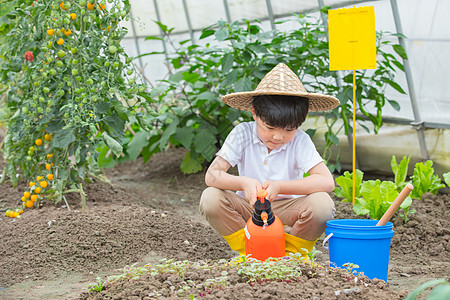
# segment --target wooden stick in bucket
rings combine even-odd
[[[381,226],[386,225],[388,221],[389,221],[405,199],[410,193],[414,187],[413,186],[412,184],[408,183],[405,187],[400,193],[385,213],[379,221],[376,226]]]

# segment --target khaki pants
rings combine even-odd
[[[326,222],[334,217],[335,209],[334,203],[328,194],[324,192],[318,192],[303,197],[277,200],[272,202],[272,209],[286,227],[286,232],[292,235],[308,241],[314,241],[320,237],[325,230],[326,226]],[[254,208],[242,197],[231,191],[218,189],[213,187],[208,187],[202,194],[200,202],[200,210],[210,224],[217,232],[223,236],[228,236],[244,228],[247,221],[252,215]]]

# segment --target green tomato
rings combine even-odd
[[[28,112],[28,108],[26,107],[22,107],[22,113],[26,114]]]
[[[91,100],[94,102],[98,101],[97,100],[97,96],[93,95],[95,96],[92,96]]]
[[[67,111],[64,115],[65,118],[68,118],[69,117],[69,113]]]
[[[53,110],[49,107],[48,107],[44,110],[48,113],[49,113]]]
[[[117,47],[113,45],[110,45],[108,49],[111,54],[113,54],[117,52]]]
[[[146,88],[145,86],[140,86],[139,89],[140,94],[141,93],[145,92]]]
[[[122,10],[121,12],[120,10],[120,15],[121,17],[125,17],[127,14],[128,13],[124,10]]]
[[[40,82],[39,81],[35,81],[34,84],[37,88],[38,87],[40,86]]]
[[[72,82],[68,81],[70,82],[67,82],[67,86],[71,87],[72,86]]]
[[[60,58],[64,58],[66,54],[63,50],[59,50],[57,54],[58,57]]]
[[[71,5],[70,2],[65,2],[64,5],[65,8],[68,9],[72,6]]]
[[[37,107],[37,104],[34,102],[32,102],[31,105],[34,109],[35,108]]]
[[[68,25],[70,24],[70,20],[69,19],[65,19],[64,22],[67,26]]]
[[[93,79],[90,78],[86,80],[86,82],[88,85],[92,85],[93,83]]]
[[[44,87],[43,90],[44,93],[47,94],[49,93],[50,89],[48,87]]]
[[[76,54],[77,52],[77,48],[76,47],[72,47],[70,50],[72,54]]]
[[[44,101],[45,103],[45,98],[41,96],[40,98],[39,96],[39,102],[43,103]]]
[[[49,49],[51,49],[53,45],[53,43],[54,42],[50,41],[48,42],[46,47]]]
[[[84,6],[86,6],[86,1],[85,0],[81,0],[79,3],[79,5],[83,7]]]
[[[39,113],[43,114],[41,113],[43,113],[43,108],[41,107],[37,107],[38,114]]]
[[[56,70],[52,68],[52,70],[51,68],[49,72],[51,76],[55,76],[57,72],[56,71]]]
[[[64,63],[63,62],[58,60],[56,63],[57,66],[60,67],[64,66]]]
[[[106,67],[110,66],[110,62],[108,61],[107,60],[104,64],[105,68]]]
[[[30,148],[29,146],[29,151],[34,152],[35,152],[35,148],[36,147],[32,146]]]
[[[131,75],[133,72],[133,70],[132,69],[128,69],[127,71],[127,75]]]
[[[31,162],[32,158],[31,156],[27,156],[26,158],[29,162],[30,160]]]
[[[118,68],[120,64],[118,63],[120,62],[114,62],[113,66],[114,68]]]
[[[48,74],[47,72],[43,72],[42,75],[42,76],[44,79],[47,78]]]
[[[53,58],[49,56],[49,57],[46,58],[46,61],[48,64],[52,62],[53,60]]]
[[[77,59],[73,59],[72,62],[73,65],[75,65],[79,63],[79,60]]]
[[[61,97],[64,96],[65,93],[64,90],[59,90],[58,89],[57,96]]]
[[[72,73],[73,76],[75,76],[79,73],[78,69],[72,69],[71,73]]]
[[[82,78],[80,77],[82,76],[78,76],[74,79],[79,82],[80,82]]]

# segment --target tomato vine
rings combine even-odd
[[[124,0],[102,0],[58,1],[52,0],[40,1],[17,1],[17,6],[8,14],[14,25],[9,32],[7,42],[2,49],[2,81],[7,105],[11,116],[7,121],[7,129],[3,144],[4,157],[7,163],[3,173],[2,181],[8,176],[16,187],[23,176],[30,182],[30,189],[25,192],[22,198],[25,207],[32,206],[28,201],[33,197],[38,202],[45,198],[60,202],[65,192],[78,190],[84,199],[83,184],[90,176],[100,174],[97,150],[104,142],[116,156],[122,153],[125,123],[134,118],[141,120],[143,116],[143,108],[150,109],[145,99],[136,95],[145,91],[146,86],[135,82],[135,73],[131,61],[120,44],[127,32],[120,22],[128,18],[130,3]]]

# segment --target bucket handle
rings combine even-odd
[[[330,248],[324,245],[328,242],[328,241],[333,235],[333,233],[330,233],[323,241],[323,247],[327,250]]]

